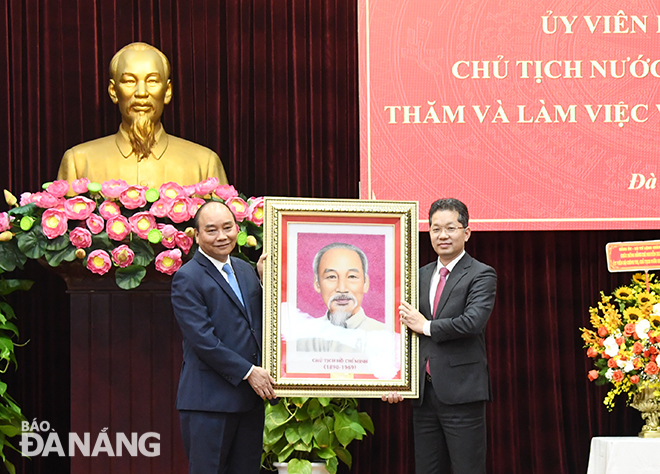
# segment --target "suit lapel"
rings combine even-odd
[[[436,311],[434,315],[434,319],[438,318],[450,296],[454,288],[461,279],[467,274],[472,262],[472,258],[466,253],[450,273],[444,288]]]
[[[221,288],[240,310],[244,317],[248,318],[248,314],[246,308],[242,305],[240,301],[229,284],[212,262],[204,256],[198,253],[196,253],[194,258],[204,267],[206,271]],[[241,284],[240,280],[236,279],[239,281],[239,286],[242,292],[245,287],[245,283]]]
[[[430,308],[429,297],[431,277],[437,266],[437,264],[434,266],[428,266],[424,268],[422,272],[420,272],[420,286],[421,292],[419,296],[420,299],[419,304],[420,311],[423,315],[432,317],[432,309]]]

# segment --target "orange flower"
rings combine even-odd
[[[644,370],[648,375],[654,375],[658,374],[659,370],[658,366],[656,362],[650,361],[646,366]]]

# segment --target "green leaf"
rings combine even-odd
[[[360,412],[359,415],[359,423],[368,431],[372,434],[375,432],[373,422],[370,416],[365,412]]]
[[[299,408],[302,408],[306,401],[309,400],[307,397],[293,397],[288,399],[288,401],[294,405]]]
[[[63,261],[72,262],[77,258],[75,253],[77,249],[73,245],[69,245],[64,248],[57,251],[53,251],[47,250],[45,254],[45,258],[51,267],[56,267]]]
[[[288,443],[293,444],[300,440],[300,436],[298,432],[297,427],[293,426],[290,426],[286,428],[285,432],[285,436],[288,442]]]
[[[311,462],[307,460],[291,459],[288,463],[287,470],[288,474],[312,474],[312,469]]]
[[[33,215],[38,209],[35,203],[32,203],[12,209],[8,211],[8,215],[14,216]]]
[[[7,322],[3,322],[0,326],[0,330],[13,332],[15,336],[19,335],[18,329],[13,323]]]
[[[336,454],[339,459],[340,460],[350,468],[352,464],[352,456],[351,454],[346,448],[342,447],[336,447],[335,450]]]
[[[263,442],[265,446],[269,446],[273,445],[283,437],[285,431],[286,425],[280,425],[273,429],[269,429],[265,427],[264,432],[263,438]]]
[[[331,403],[332,399],[333,398],[326,398],[320,397],[322,398],[318,398],[319,403],[323,406],[325,407],[329,405]]]
[[[286,400],[282,399],[277,405],[267,405],[266,413],[265,426],[269,429],[274,429],[277,427],[282,425],[287,422],[291,415],[284,404]]]
[[[128,247],[133,251],[135,255],[133,263],[135,265],[139,265],[145,267],[147,266],[154,260],[155,256],[153,248],[149,243],[149,242],[138,238],[131,241]]]
[[[307,407],[307,412],[312,419],[318,418],[323,412],[323,408],[320,404],[318,399],[314,398],[312,399],[311,399]]]
[[[92,236],[92,245],[89,250],[103,249],[106,250],[114,248],[114,245],[109,238],[107,232],[103,231],[98,234]]]
[[[350,419],[347,416],[340,412],[335,413],[335,435],[340,443],[345,447],[354,439],[356,434],[351,425],[352,423]]]
[[[115,278],[117,286],[123,289],[128,290],[133,289],[138,287],[146,274],[146,269],[140,265],[133,264],[125,268],[117,268],[115,274]]]
[[[285,446],[280,450],[279,449],[278,457],[278,461],[281,462],[286,462],[291,455],[293,454],[294,450],[294,449],[293,445],[288,444]]]
[[[326,460],[336,456],[336,454],[334,450],[330,448],[320,448],[315,451],[315,455],[322,459]]]
[[[306,444],[310,444],[311,441],[314,435],[313,427],[313,423],[311,419],[308,419],[298,425],[298,433],[302,441]]]
[[[48,241],[46,246],[46,250],[55,251],[59,251],[64,249],[70,244],[70,240],[67,235],[63,235]]]
[[[5,296],[15,291],[20,290],[26,291],[30,289],[34,282],[29,280],[13,279],[0,279],[0,295]],[[11,313],[13,316],[13,311]]]
[[[48,239],[43,233],[41,226],[35,226],[27,232],[17,235],[16,237],[20,251],[29,258],[33,259],[37,259],[43,256],[46,250],[48,243]]]
[[[330,429],[323,419],[315,419],[313,426],[313,435],[319,447],[323,448],[330,447],[332,439]]]
[[[330,474],[336,474],[338,469],[338,464],[337,457],[332,457],[334,458],[329,458],[326,462],[326,468]]]
[[[18,268],[22,269],[24,264],[27,261],[27,257],[19,250],[17,243],[17,239],[13,239],[8,242],[0,242],[0,269],[10,272]]]

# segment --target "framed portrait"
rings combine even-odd
[[[264,366],[275,380],[275,391],[278,396],[359,397],[377,397],[395,390],[407,398],[416,398],[418,394],[418,336],[401,323],[398,308],[403,300],[417,307],[418,242],[416,202],[282,198],[265,197],[264,249],[268,254],[264,268]]]

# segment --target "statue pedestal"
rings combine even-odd
[[[71,460],[71,474],[94,474],[160,472],[165,473],[187,472],[188,463],[181,442],[178,413],[175,408],[176,394],[182,358],[181,349],[181,334],[173,314],[170,299],[171,277],[150,269],[141,286],[131,291],[121,290],[115,285],[113,271],[102,277],[93,275],[77,261],[53,269],[66,280],[70,296],[71,350],[71,431],[83,439],[83,433],[90,433],[90,456],[82,456],[79,449]],[[134,457],[123,446],[118,456],[117,433],[124,433],[130,441],[132,432],[139,438],[146,433],[157,433],[161,439],[148,438],[144,452],[152,453],[149,457],[139,450]],[[108,434],[115,456],[110,456],[102,450],[95,458],[91,456],[99,435],[104,430]]]

